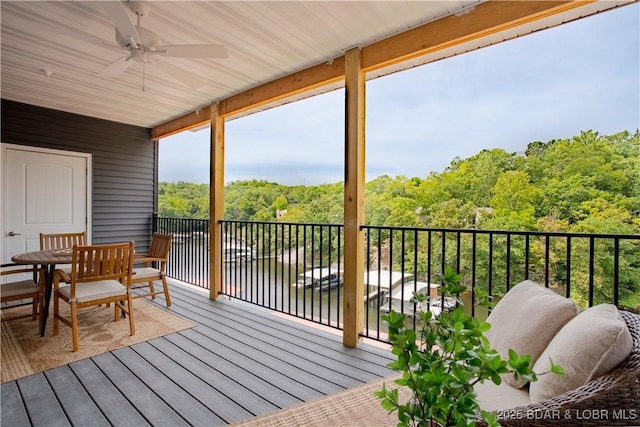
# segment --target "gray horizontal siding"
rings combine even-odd
[[[92,234],[94,243],[105,243],[129,240],[134,240],[138,249],[142,251],[147,249],[152,231],[152,220],[155,207],[156,147],[151,138],[150,129],[42,108],[2,99],[2,142],[21,145],[86,153],[91,153],[93,157],[92,216]]]

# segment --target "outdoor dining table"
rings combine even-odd
[[[45,287],[45,296],[43,313],[40,328],[41,336],[44,336],[53,286],[53,274],[57,265],[62,264],[72,264],[72,249],[55,249],[53,250],[43,250],[24,253],[16,255],[11,258],[13,263],[27,265],[40,265],[46,270]],[[143,258],[145,254],[135,254],[133,258]]]
[[[62,264],[72,264],[72,249],[58,249],[56,250],[44,250],[24,253],[16,255],[11,258],[12,262],[19,264],[41,265],[46,271],[45,284],[45,295],[44,306],[40,331],[41,336],[44,336],[47,318],[49,311],[49,307],[53,285],[53,274],[57,265]]]

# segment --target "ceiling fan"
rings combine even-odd
[[[115,39],[119,47],[129,51],[129,55],[121,57],[104,68],[98,75],[106,77],[115,77],[136,63],[143,63],[143,80],[145,65],[151,63],[168,76],[195,89],[202,87],[205,83],[195,75],[166,62],[151,60],[156,56],[191,58],[227,58],[228,54],[225,47],[221,45],[206,44],[162,45],[161,39],[153,32],[140,25],[140,18],[149,14],[151,9],[147,2],[130,0],[125,3],[118,1],[106,1],[100,2],[106,12],[115,26]],[[132,22],[126,8],[128,7],[137,17],[137,23]]]

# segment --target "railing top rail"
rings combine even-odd
[[[515,235],[527,235],[550,236],[566,237],[595,238],[614,238],[623,239],[640,240],[640,234],[616,234],[594,233],[557,232],[537,231],[522,231],[500,230],[472,229],[433,228],[423,227],[382,226],[366,225],[362,225],[360,229],[383,229],[403,231],[426,231],[452,233],[486,234]]]
[[[295,223],[275,221],[255,221],[233,220],[220,220],[219,222],[223,224],[225,223],[232,224],[256,224],[287,225],[304,226],[343,227],[343,224],[318,223],[311,223],[295,222]]]
[[[480,234],[509,235],[523,235],[561,237],[598,238],[640,240],[640,234],[618,234],[596,233],[558,232],[528,230],[524,231],[520,230],[498,230],[476,229],[437,228],[425,227],[388,226],[368,225],[360,225],[361,230],[370,230],[383,229],[395,231],[408,231],[457,233]],[[297,223],[273,221],[255,221],[233,220],[224,219],[219,221],[222,224],[256,224],[294,226],[316,226],[343,227],[343,224],[315,223],[295,222]],[[210,221],[207,219],[174,218],[165,218],[175,220]]]

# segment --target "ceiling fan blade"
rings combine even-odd
[[[140,39],[134,24],[131,20],[124,4],[120,1],[103,1],[99,3],[107,13],[117,29],[126,40],[133,41],[136,45],[140,44]]]
[[[186,71],[180,68],[166,62],[160,61],[154,61],[153,65],[168,76],[194,89],[198,89],[204,86],[206,83],[194,74]]]
[[[190,44],[188,45],[169,45],[156,47],[156,52],[157,52],[164,56],[175,57],[202,58],[228,58],[228,54],[226,49],[223,45],[201,44]]]
[[[121,57],[107,66],[102,70],[97,74],[104,77],[116,77],[136,62],[129,57]]]

